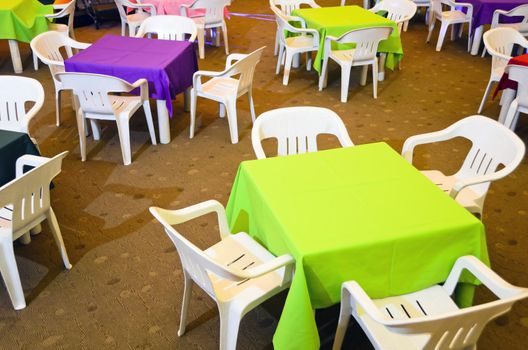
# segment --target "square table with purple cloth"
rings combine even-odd
[[[161,40],[110,35],[106,35],[89,47],[65,61],[65,71],[70,72],[79,72],[101,74],[118,77],[130,83],[142,78],[146,79],[149,84],[149,96],[154,99],[165,100],[167,109],[172,117],[172,100],[178,94],[183,92],[192,85],[193,74],[198,70],[198,64],[194,44],[186,41]]]

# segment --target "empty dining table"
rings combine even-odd
[[[49,5],[44,5],[37,0],[2,0],[0,3],[0,39],[6,39],[8,40],[11,57],[15,73],[22,73],[23,69],[18,44],[18,42],[28,43],[37,35],[48,30],[48,20],[45,15],[53,13],[53,6]]]
[[[75,72],[101,74],[114,76],[131,83],[143,78],[148,81],[150,98],[156,99],[160,139],[161,143],[166,144],[170,142],[170,135],[169,114],[172,118],[173,112],[172,100],[179,94],[183,93],[188,97],[188,91],[193,85],[193,75],[198,69],[197,57],[194,44],[186,41],[163,40],[107,35],[94,43],[89,47],[64,61],[66,72]]]
[[[424,176],[384,142],[296,155],[270,158],[241,162],[226,208],[231,232],[247,232],[275,255],[290,254],[296,259],[295,274],[273,340],[275,349],[319,349],[319,339],[313,310],[339,304],[342,282],[356,280],[372,298],[380,298],[412,292],[443,282],[457,258],[464,255],[473,255],[489,264],[484,227],[481,222]],[[471,304],[474,280],[464,275],[458,301],[465,305]]]

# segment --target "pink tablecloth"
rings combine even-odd
[[[180,15],[180,6],[184,4],[189,5],[195,2],[195,0],[141,0],[141,4],[151,4],[155,6],[158,15]],[[194,17],[199,17],[204,15],[205,11],[203,10],[190,10],[187,16]],[[225,7],[224,13],[225,17],[229,18],[229,11]],[[131,2],[137,2],[137,0],[131,0]]]

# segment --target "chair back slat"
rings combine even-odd
[[[64,152],[50,159],[45,163],[29,171],[1,187],[0,188],[0,208],[9,207],[12,211],[12,231],[15,232],[23,228],[48,211],[50,207],[50,184],[53,178],[61,172],[62,161],[69,152]]]
[[[166,40],[193,41],[196,39],[197,29],[195,22],[191,19],[186,17],[173,15],[159,15],[157,16],[152,16],[145,19],[142,23],[136,37],[142,37],[147,34],[156,34],[158,39]],[[186,35],[188,35],[189,39],[186,39]]]

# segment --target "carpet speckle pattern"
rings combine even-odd
[[[44,85],[47,100],[29,128],[37,140],[43,155],[50,156],[68,149],[70,153],[63,163],[63,171],[54,181],[52,200],[73,268],[66,272],[47,226],[26,247],[16,243],[15,251],[28,305],[23,311],[14,311],[4,287],[0,287],[0,349],[218,349],[219,321],[215,305],[199,288],[194,289],[186,335],[177,337],[183,284],[179,261],[173,245],[147,210],[152,205],[167,208],[178,208],[213,198],[226,204],[238,165],[241,161],[254,158],[250,140],[251,120],[246,97],[238,101],[239,144],[230,144],[227,120],[218,118],[218,106],[211,101],[198,99],[197,132],[193,140],[188,139],[189,114],[183,111],[183,96],[178,96],[174,103],[170,144],[153,146],[148,140],[148,132],[141,113],[131,119],[132,165],[123,167],[116,126],[105,122],[100,142],[89,138],[87,162],[81,162],[76,124],[69,94],[64,95],[62,126],[55,127],[54,88],[47,66],[34,71],[28,45],[21,44],[25,76],[36,78]],[[352,70],[348,104],[339,102],[340,74],[338,65],[330,64],[328,88],[318,92],[316,72],[292,69],[289,86],[282,86],[282,77],[274,74],[276,59],[273,55],[275,24],[268,17],[233,15],[228,22],[230,51],[245,53],[267,45],[256,72],[253,95],[257,114],[279,107],[310,105],[328,107],[341,116],[355,144],[385,141],[399,152],[405,139],[412,135],[441,129],[466,116],[475,114],[489,76],[491,59],[470,56],[466,51],[467,38],[445,42],[441,52],[435,52],[436,31],[430,44],[425,43],[427,33],[422,14],[417,16],[403,35],[404,56],[401,70],[386,71],[386,81],[379,83],[377,100],[373,100],[370,76],[366,86],[359,86],[360,68]],[[515,173],[491,186],[484,211],[484,218],[492,267],[511,283],[528,287],[528,166],[526,158]],[[510,313],[490,323],[479,342],[479,349],[524,349],[528,340],[528,300],[517,304]],[[238,349],[272,349],[272,338],[281,311],[284,294],[247,314],[240,326]],[[469,145],[460,140],[418,148],[415,163],[420,169],[441,169],[448,174],[458,168]],[[199,248],[207,247],[219,239],[215,217],[209,216],[180,228]],[[119,34],[119,23],[106,23],[99,31],[92,26],[75,29],[78,41],[92,42],[108,33]],[[271,14],[266,0],[236,0],[230,9],[237,14]],[[199,60],[199,69],[222,70],[225,63],[224,49],[207,46],[205,60]],[[4,39],[0,44],[0,74],[13,74],[7,44]],[[371,348],[358,329],[347,336],[347,342],[363,349]],[[483,114],[496,119],[500,108],[497,99],[487,101]],[[528,119],[522,115],[516,131],[524,141],[528,141]],[[320,137],[322,148],[337,147],[336,139]],[[479,303],[490,299],[489,293],[479,287],[476,299]],[[323,348],[331,348],[331,336],[322,336]],[[338,1],[321,0],[323,6],[337,5]]]

